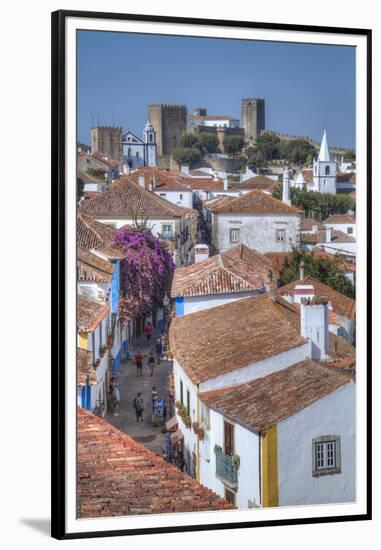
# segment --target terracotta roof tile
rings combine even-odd
[[[180,218],[184,216],[184,209],[173,204],[161,197],[137,184],[127,176],[122,176],[107,188],[105,192],[95,198],[82,201],[80,208],[82,211],[95,217],[132,218],[139,217],[151,219],[152,218]]]
[[[108,517],[143,514],[208,511],[233,509],[233,506],[210,490],[106,422],[78,407],[77,423],[77,517],[82,518]]]
[[[206,405],[219,412],[227,418],[242,425],[250,430],[260,432],[294,415],[318,400],[330,394],[350,381],[349,377],[326,367],[321,363],[307,359],[306,360],[264,377],[245,384],[226,388],[221,391],[212,391],[199,394],[200,398]]]
[[[233,182],[229,183],[229,189],[235,189],[264,190],[273,191],[276,186],[280,183],[266,176],[262,175],[257,175],[243,182]]]
[[[76,229],[77,233],[77,246],[86,250],[97,250],[108,258],[111,259],[121,259],[125,257],[122,251],[118,247],[113,244],[113,239],[116,232],[115,230],[104,224],[95,220],[90,216],[79,210],[77,212],[77,225]]]
[[[324,220],[323,224],[355,224],[356,220],[351,216],[344,214],[337,214],[335,215],[329,216],[328,218]]]
[[[192,188],[192,190],[198,190],[207,192],[212,191],[220,191],[224,189],[224,181],[221,179],[213,179],[190,177],[186,177],[182,179],[184,183]]]
[[[264,285],[270,285],[280,274],[274,273],[274,269],[270,262],[261,254],[243,245],[238,245],[221,254],[209,258],[201,262],[184,267],[175,269],[172,285],[171,295],[174,297],[179,296],[199,296],[224,293],[243,292],[262,289]]]
[[[319,229],[324,229],[324,225],[319,221],[314,219],[315,218],[305,218],[301,220],[300,230],[303,231],[311,231],[314,226],[315,226]]]
[[[94,330],[101,322],[109,310],[109,307],[94,301],[82,295],[77,295],[77,328],[78,332],[90,332]]]
[[[77,250],[77,279],[80,281],[91,281],[99,283],[106,283],[111,281],[114,270],[114,265],[111,263],[82,248],[78,247]]]
[[[183,317],[175,318],[172,322],[170,328],[170,348],[174,356],[190,378],[195,384],[259,361],[303,344],[305,340],[298,331],[288,319],[282,308],[275,304],[268,294],[245,298],[220,306],[189,314]]]
[[[268,252],[263,255],[271,262],[271,263],[275,269],[277,269],[280,273],[283,269],[284,265],[286,259],[290,257],[291,254],[286,252]]]
[[[307,244],[314,244],[321,243],[330,244],[326,242],[326,229],[317,231],[319,232],[313,233],[301,232],[301,242]],[[331,235],[331,242],[341,243],[345,243],[356,242],[356,239],[352,236],[347,234],[340,230],[333,229]]]
[[[280,295],[293,294],[295,290],[295,285],[311,285],[314,287],[315,297],[326,297],[331,302],[333,311],[337,314],[351,319],[355,319],[355,300],[352,299],[336,291],[327,285],[311,277],[307,276],[302,280],[298,280],[278,288],[277,291]]]
[[[145,186],[146,190],[154,190],[158,192],[163,191],[169,191],[174,190],[186,192],[186,191],[191,192],[192,190],[189,186],[182,182],[182,176],[180,172],[175,172],[149,167],[142,168],[139,168],[131,172],[128,177],[136,183],[139,184],[139,180],[140,176],[144,176]],[[154,189],[151,188],[154,184]]]
[[[225,204],[215,206],[210,208],[213,213],[250,213],[254,214],[261,213],[291,213],[295,215],[300,214],[300,210],[294,206],[290,206],[277,199],[276,199],[260,190],[253,190],[253,191],[235,198],[231,201]]]

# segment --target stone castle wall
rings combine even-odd
[[[91,152],[93,155],[100,154],[105,156],[118,162],[122,160],[122,127],[104,126],[98,126],[91,128]]]
[[[180,136],[185,133],[186,127],[187,107],[183,105],[157,104],[150,104],[148,107],[148,114],[150,123],[156,129],[157,145],[157,153],[159,157],[172,155],[176,147],[177,147]]]

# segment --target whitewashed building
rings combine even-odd
[[[356,304],[354,300],[338,292],[327,285],[309,276],[305,277],[303,272],[300,279],[278,288],[277,292],[290,303],[300,305],[303,299],[308,298],[312,299],[320,297],[324,297],[328,300],[329,328],[330,332],[337,334],[352,342],[354,341],[355,329],[355,318]]]
[[[164,240],[169,241],[176,266],[185,265],[192,262],[193,256],[192,248],[195,238],[195,233],[197,226],[198,213],[194,210],[172,204],[164,198],[159,196],[151,191],[146,190],[144,185],[137,184],[126,175],[113,184],[103,193],[81,202],[80,210],[92,216],[98,221],[103,223],[114,229],[118,229],[126,225],[134,227],[145,227],[151,230],[153,235],[158,236]]]
[[[318,158],[313,161],[313,190],[317,192],[336,194],[336,161],[331,159],[326,130],[324,130],[323,136]]]
[[[356,238],[356,220],[352,216],[345,214],[336,214],[338,215],[333,215],[324,220],[323,223],[326,228],[332,228],[330,229],[343,232]]]
[[[171,297],[175,299],[177,317],[205,309],[217,306],[253,295],[258,295],[276,286],[279,274],[267,258],[243,245],[238,245],[221,254],[215,255],[192,265],[176,269],[172,280]]]
[[[255,190],[234,199],[229,198],[208,207],[212,214],[212,242],[219,251],[223,252],[238,244],[243,244],[263,254],[267,252],[290,252],[293,246],[298,246],[300,235],[300,223],[301,211],[295,207],[278,200],[262,191]]]
[[[300,238],[302,248],[307,251],[318,249],[332,255],[339,254],[349,259],[355,261],[357,248],[356,243],[356,238],[352,235],[340,230],[334,229],[329,225],[325,225],[323,230],[317,229],[317,225],[313,227],[311,232],[302,232]]]
[[[191,187],[182,182],[183,178],[181,173],[162,169],[152,168],[140,168],[130,173],[129,177],[136,183],[161,197],[178,206],[192,209],[193,205],[193,191]]]
[[[350,387],[350,379],[327,366],[332,354],[326,313],[327,305],[324,301],[304,302],[301,307],[314,311],[300,316],[295,307],[280,299],[264,294],[239,300],[174,319],[170,329],[170,344],[174,357],[174,378],[178,425],[183,438],[183,452],[188,473],[240,508],[312,503],[353,501],[354,497],[354,390],[338,391],[341,386]],[[337,455],[335,467],[346,473],[337,477],[328,496],[329,484],[318,469],[326,469],[321,464],[311,467],[313,457],[317,457],[319,445],[333,442],[338,448],[343,444],[343,455]],[[291,466],[290,475],[296,477],[300,467],[304,477],[293,495],[286,473]],[[237,392],[230,401],[235,412],[225,410],[216,403]],[[244,417],[255,412],[258,417],[252,425]],[[332,409],[342,407],[343,413],[332,419]],[[333,402],[324,414],[326,396]],[[309,484],[308,496],[303,489],[307,480]],[[307,431],[304,423],[308,417],[311,423]],[[253,392],[252,396],[240,393]],[[295,447],[290,449],[291,439]]]
[[[154,128],[147,122],[143,131],[143,139],[141,139],[134,134],[129,130],[122,135],[122,147],[124,164],[128,166],[131,169],[142,166],[148,166],[155,167],[157,164],[157,153],[156,132]]]

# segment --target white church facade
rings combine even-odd
[[[148,122],[147,123],[143,131],[143,139],[139,138],[129,130],[124,134],[122,139],[123,159],[125,165],[132,169],[144,166],[157,167],[157,154],[156,131]]]

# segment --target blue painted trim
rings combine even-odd
[[[157,325],[158,323],[158,327],[161,331],[164,327],[164,319],[159,319]]]
[[[116,313],[118,312],[119,300],[119,284],[120,286],[119,277],[120,265],[119,261],[115,260],[111,260],[114,265],[114,270],[112,278],[111,301],[111,311],[112,313]]]
[[[178,296],[180,297],[176,297],[176,317],[179,317],[184,316],[184,297],[182,296]]]
[[[115,375],[119,368],[121,359],[121,350],[120,350],[114,359],[114,363],[112,371],[112,374]]]
[[[82,408],[86,409],[86,386],[82,386],[81,397],[81,404]]]

